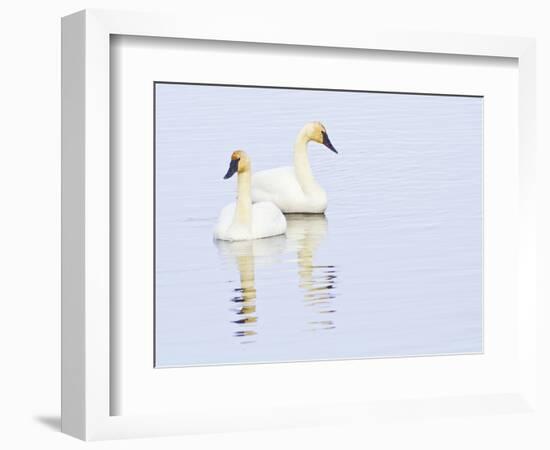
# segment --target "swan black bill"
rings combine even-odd
[[[338,154],[338,152],[334,147],[331,142],[326,132],[324,131],[322,131],[323,142],[322,143],[328,148],[335,153]]]
[[[225,174],[224,179],[227,179],[231,177],[237,172],[238,168],[239,159],[235,159],[235,160],[232,159],[229,166],[227,173]]]

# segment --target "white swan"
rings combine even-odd
[[[238,172],[238,183],[237,200],[223,208],[214,231],[214,237],[221,240],[234,241],[257,239],[284,234],[286,230],[286,219],[277,206],[271,202],[261,202],[252,204],[251,195],[251,164],[248,155],[243,151],[236,151],[232,154],[229,168],[223,179],[229,179],[234,173]]]
[[[285,213],[324,213],[327,207],[327,194],[315,180],[308,160],[307,145],[309,141],[314,141],[324,145],[334,152],[338,153],[332,144],[323,125],[319,122],[313,122],[305,125],[299,133],[294,146],[294,167],[283,167],[261,171],[255,174],[252,179],[252,202],[269,201],[274,203]]]

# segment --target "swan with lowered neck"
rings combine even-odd
[[[285,217],[276,205],[268,201],[263,201],[253,204],[251,197],[251,164],[250,159],[244,151],[236,151],[231,155],[230,165],[224,179],[228,179],[237,173],[238,181],[237,200],[223,208],[214,231],[214,239],[236,241],[257,239],[284,234],[287,226]]]
[[[285,213],[324,213],[327,207],[327,196],[325,190],[315,181],[309,162],[307,144],[311,141],[321,143],[335,153],[338,153],[332,144],[323,125],[319,122],[312,122],[305,125],[297,136],[294,147],[294,167],[283,167],[261,171],[255,174],[252,179],[252,202],[269,201],[274,203]]]

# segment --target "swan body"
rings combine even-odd
[[[324,213],[327,207],[328,200],[327,195],[323,188],[316,183],[309,186],[307,191],[304,190],[298,180],[295,168],[288,166],[262,171],[253,177],[253,184],[252,199],[254,202],[265,201],[270,201],[277,205],[284,213]]]
[[[328,204],[328,199],[325,190],[318,184],[313,175],[309,162],[307,144],[311,141],[322,143],[335,153],[337,153],[329,139],[324,126],[318,122],[312,122],[304,126],[298,135],[294,147],[294,167],[283,167],[261,171],[252,176],[252,202],[271,201],[285,213],[324,213]]]
[[[230,166],[225,178],[230,178],[236,171],[238,175],[238,186],[237,201],[225,206],[221,212],[214,230],[214,238],[227,241],[237,241],[257,239],[280,235],[286,232],[286,220],[280,209],[273,202],[263,201],[253,204],[251,198],[251,167],[249,158],[244,151],[235,151],[232,156]]]
[[[217,225],[214,234],[214,238],[226,241],[237,241],[255,239],[260,239],[284,234],[286,230],[286,219],[280,210],[272,202],[260,202],[252,205],[252,218],[251,223],[243,223],[235,220],[237,206],[237,202],[233,202],[223,208],[219,216]]]

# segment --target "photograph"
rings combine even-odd
[[[156,368],[215,365],[476,354],[483,352],[483,96],[428,93],[362,91],[290,87],[223,85],[159,81],[154,83],[154,359]]]

